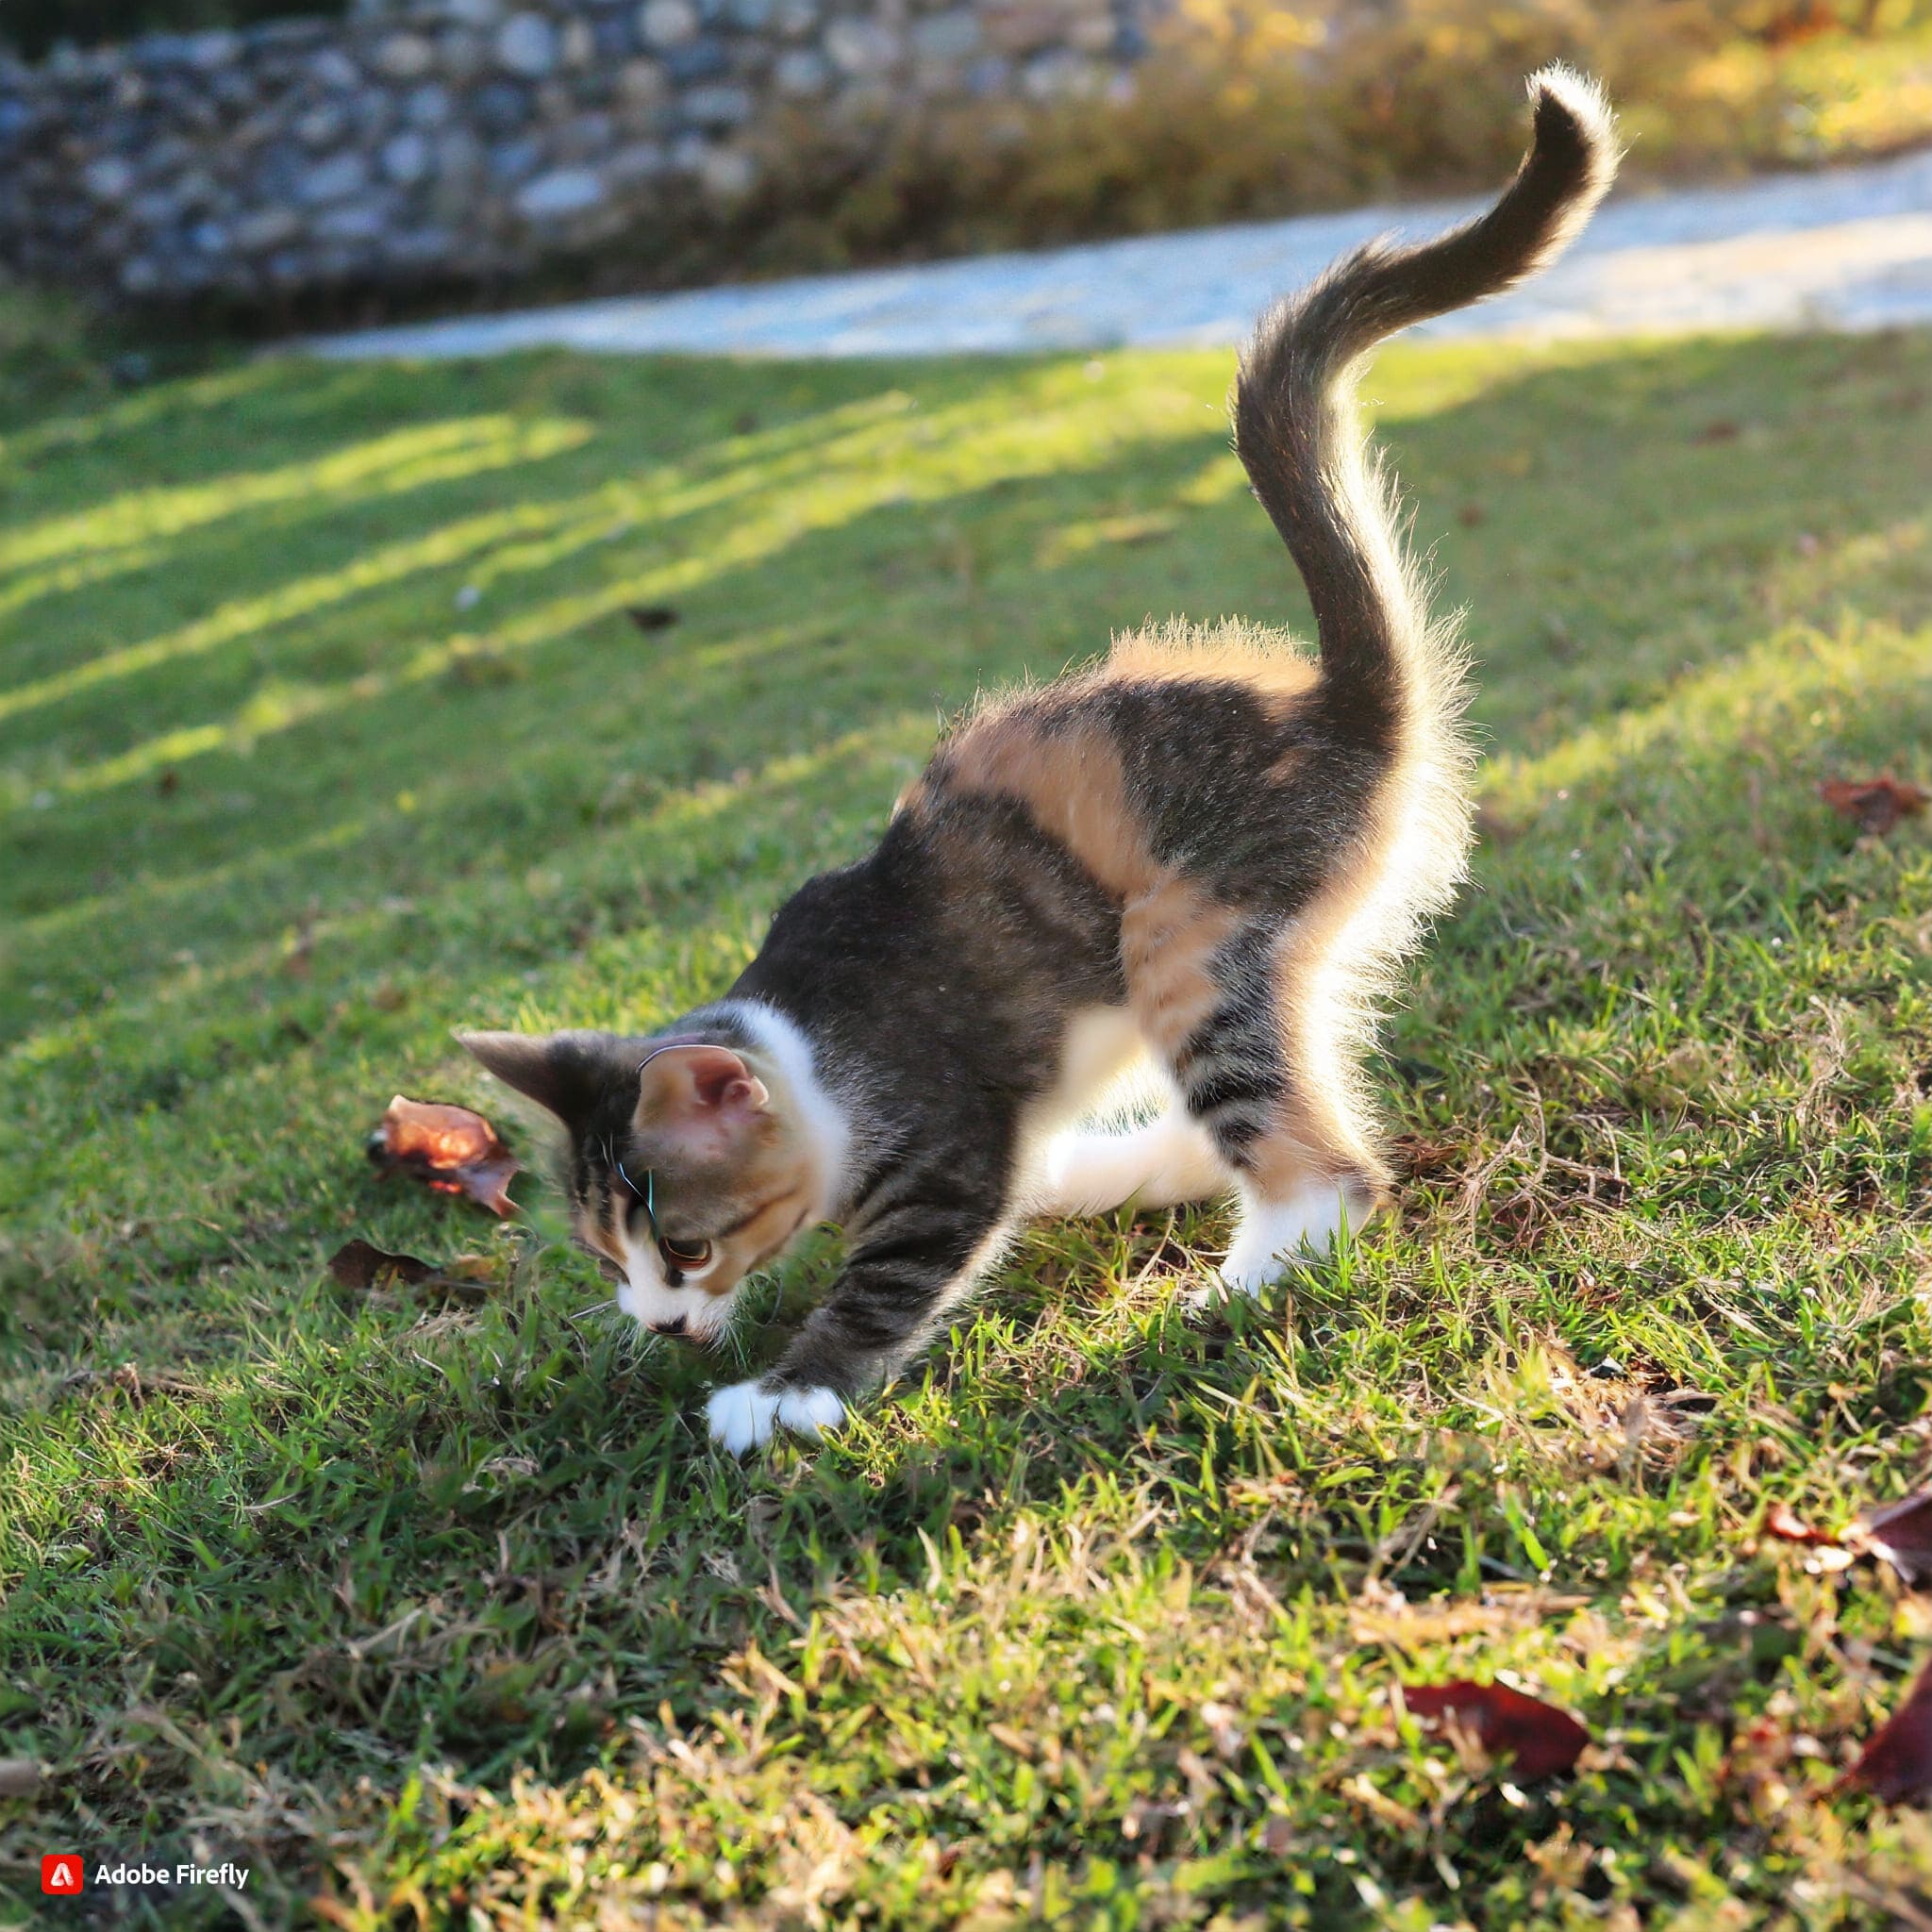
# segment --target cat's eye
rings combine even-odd
[[[704,1267],[711,1259],[712,1246],[710,1241],[699,1239],[675,1240],[660,1236],[658,1242],[660,1252],[667,1262],[680,1269],[689,1271]]]

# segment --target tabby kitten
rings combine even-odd
[[[767,1375],[717,1391],[708,1406],[711,1436],[739,1454],[782,1428],[810,1437],[840,1424],[859,1392],[891,1373],[988,1267],[1021,1219],[1235,1195],[1240,1214],[1220,1283],[1249,1294],[1374,1212],[1388,1186],[1359,1067],[1391,969],[1462,878],[1470,833],[1461,656],[1403,553],[1391,494],[1364,451],[1351,389],[1366,352],[1396,329],[1501,291],[1550,260],[1609,187],[1617,158],[1608,108],[1592,83],[1555,67],[1533,78],[1534,144],[1510,188],[1483,217],[1419,247],[1361,247],[1261,321],[1241,362],[1232,409],[1238,454],[1305,580],[1318,624],[1319,664],[1274,634],[1233,621],[1126,636],[1091,669],[978,706],[948,733],[866,859],[808,884],[779,910],[761,952],[724,997],[648,1037],[463,1035],[483,1066],[556,1114],[569,1131],[569,1192],[579,1237],[619,1272],[618,1305],[650,1330],[709,1342],[726,1326],[739,1285],[816,1222],[842,1223],[849,1253],[840,1280]],[[1129,1132],[1094,1131],[1094,1113],[1136,1071],[1163,1096],[1161,1111]]]

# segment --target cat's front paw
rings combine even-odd
[[[776,1427],[812,1439],[840,1426],[845,1418],[845,1403],[833,1390],[823,1387],[792,1387],[773,1391],[753,1380],[716,1390],[707,1406],[710,1438],[729,1454],[739,1457],[769,1441]]]

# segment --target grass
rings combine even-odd
[[[47,1766],[38,1798],[0,1798],[0,1894],[33,1913],[39,1852],[241,1857],[246,1924],[1524,1926],[1832,1927],[1924,1922],[1932,1829],[1827,1789],[1925,1656],[1932,1603],[1755,1535],[1770,1500],[1828,1523],[1924,1482],[1932,1460],[1925,1210],[1932,1119],[1932,847],[1921,824],[1862,841],[1813,795],[1825,774],[1932,776],[1932,337],[1392,349],[1370,385],[1451,599],[1471,604],[1489,751],[1477,883],[1416,970],[1381,1075],[1414,1174],[1397,1217],[1274,1302],[1205,1322],[1180,1305],[1225,1233],[1218,1213],[1042,1228],[906,1381],[832,1444],[728,1464],[691,1421],[715,1363],[623,1334],[531,1175],[522,1227],[373,1176],[359,1141],[393,1091],[496,1104],[447,1037],[453,1024],[651,1023],[724,985],[790,884],[863,847],[946,709],[986,680],[1053,671],[1152,612],[1302,619],[1291,571],[1226,452],[1219,354],[814,368],[538,358],[409,369],[221,360],[116,392],[83,357],[0,358],[0,724],[5,1063],[0,1177],[0,1753]],[[1578,1713],[1598,1740],[1574,1779],[1522,1789],[1403,1715],[1395,1686],[1496,1673]],[[322,1264],[351,1235],[466,1266],[458,1285],[347,1294]],[[59,1922],[213,1923],[222,1901],[133,1893],[58,1907]],[[759,1313],[797,1312],[833,1271],[829,1238],[789,1265]],[[671,604],[677,625],[641,635],[624,610]]]

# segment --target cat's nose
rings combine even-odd
[[[686,1327],[686,1317],[678,1316],[667,1321],[654,1323],[651,1324],[653,1332],[660,1336],[675,1337],[683,1335]]]

